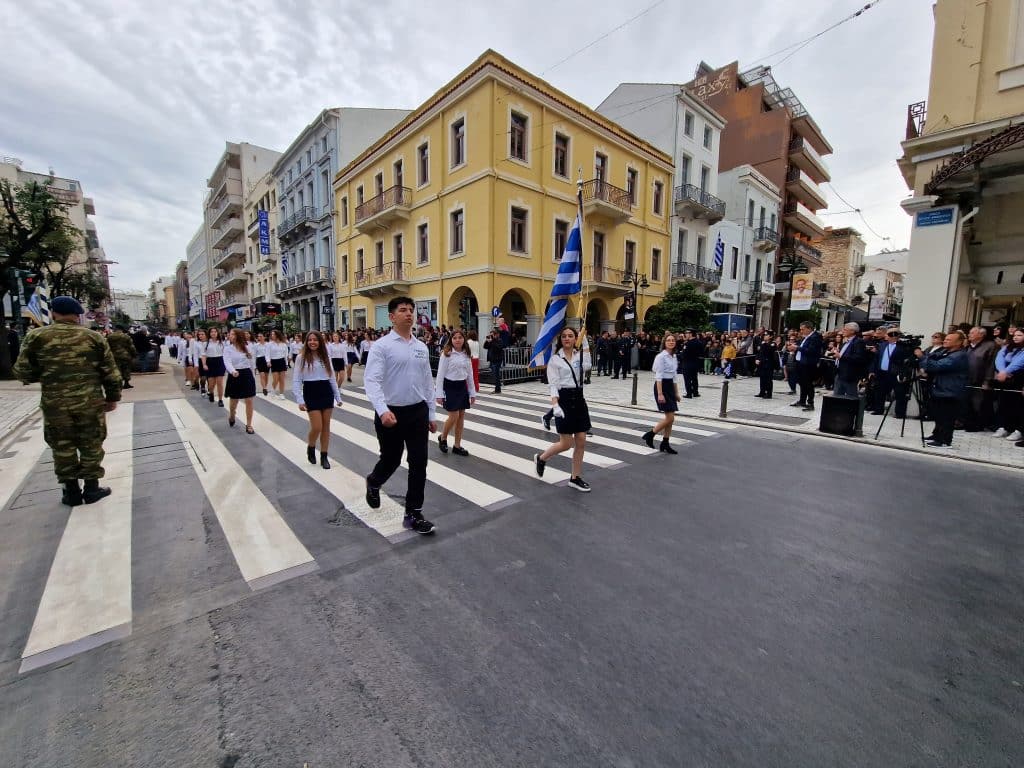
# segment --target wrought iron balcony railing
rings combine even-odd
[[[677,204],[682,203],[696,204],[720,219],[725,216],[726,202],[692,184],[685,184],[675,188],[674,199]]]
[[[687,262],[674,262],[672,265],[672,279],[690,279],[702,283],[712,285],[718,285],[721,280],[721,272],[707,267]]]
[[[356,271],[354,276],[356,289],[405,281],[410,273],[410,263],[401,261],[393,261]]]
[[[582,190],[584,204],[595,201],[602,201],[618,208],[626,213],[631,213],[632,208],[629,192],[600,179],[593,179],[583,183]]]
[[[355,208],[355,221],[357,225],[370,218],[390,208],[400,206],[407,207],[411,205],[412,192],[410,188],[396,185],[389,188]]]

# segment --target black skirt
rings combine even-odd
[[[592,425],[590,420],[588,407],[582,393],[582,389],[576,388],[559,389],[559,397],[558,404],[565,414],[565,417],[555,417],[556,430],[559,435],[578,433],[590,431]]]
[[[349,365],[353,365],[359,362],[359,356],[357,353],[349,351],[351,352],[347,352],[347,362]]]
[[[258,356],[256,360],[256,368],[258,372],[262,373],[266,373],[270,370],[265,357],[263,356]]]
[[[662,389],[662,393],[664,397],[664,402],[659,402],[657,398],[657,384],[654,385],[654,394],[656,406],[658,411],[667,413],[678,411],[678,402],[676,398],[675,379],[669,378],[661,379]]]
[[[224,389],[224,397],[231,399],[243,399],[255,397],[256,391],[256,385],[255,378],[251,369],[242,369],[238,371],[238,376],[228,375],[226,381]]]
[[[443,383],[444,399],[444,407],[446,411],[451,412],[465,410],[470,408],[470,399],[467,384],[465,380],[452,380],[446,378]]]
[[[270,372],[284,372],[288,369],[287,358],[272,358],[270,361]]]
[[[345,369],[345,362],[343,358],[331,358],[331,364],[333,371],[337,372]]]
[[[333,390],[331,386],[331,382],[327,380],[320,380],[316,381],[307,381],[303,382],[303,398],[308,411],[318,411],[333,408],[335,404]]]
[[[224,377],[226,370],[222,357],[206,357],[206,365],[207,377],[211,378]]]

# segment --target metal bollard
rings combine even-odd
[[[728,379],[724,379],[721,394],[720,408],[719,417],[723,418],[727,417],[729,383]]]

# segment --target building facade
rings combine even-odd
[[[852,227],[840,228],[826,227],[824,236],[814,242],[814,246],[821,252],[822,266],[814,271],[813,277],[816,282],[827,286],[827,290],[834,296],[845,301],[850,301],[859,294],[860,277],[864,274],[865,241],[859,232]]]
[[[663,295],[667,283],[672,157],[493,52],[487,52],[339,172],[335,180],[339,326],[388,327],[387,301],[402,293],[414,297],[422,323],[465,325],[486,334],[496,307],[517,334],[532,342],[537,336],[566,240],[577,213],[578,180],[583,194],[583,295],[569,315],[584,315],[592,333],[624,323],[623,300],[627,276],[645,274],[650,287],[639,297],[638,318]]]
[[[187,261],[182,260],[176,267],[174,289],[174,310],[176,328],[187,328],[189,323],[189,315],[190,299],[188,283]]]
[[[726,119],[726,126],[722,134],[719,160],[722,171],[744,165],[752,166],[780,190],[781,202],[778,255],[775,274],[778,278],[772,316],[773,326],[781,322],[781,312],[788,306],[789,292],[788,276],[792,271],[813,270],[821,266],[821,254],[810,242],[824,235],[824,223],[815,213],[827,207],[827,198],[819,185],[831,180],[824,157],[833,151],[818,125],[790,88],[781,88],[768,68],[763,66],[740,72],[737,61],[724,67],[715,70],[703,62],[698,68],[696,78],[686,87]]]
[[[967,0],[936,0],[933,9],[935,23],[928,99],[908,106],[906,138],[898,165],[913,196],[900,204],[913,217],[901,324],[910,332],[926,334],[960,323],[985,324],[1020,322],[1024,313],[1024,220],[1019,213],[1024,207],[1024,16],[1023,0],[978,3]]]
[[[333,179],[339,169],[409,114],[407,110],[334,108],[324,110],[302,131],[292,144],[279,158],[272,171],[276,181],[277,234],[281,255],[277,262],[276,292],[282,300],[284,311],[296,314],[302,329],[333,329],[336,323],[334,302],[335,288],[335,234],[333,224]]]
[[[277,236],[278,217],[277,210],[277,184],[272,172],[267,172],[245,195],[243,219],[245,223],[246,243],[246,257],[244,269],[249,281],[250,306],[246,315],[260,317],[270,311],[277,313],[281,311],[276,292],[278,263],[281,258]]]
[[[205,319],[205,299],[211,289],[207,242],[208,231],[205,223],[200,225],[188,243],[186,250],[186,268],[188,280],[189,308],[188,313],[190,327],[194,327],[199,320]]]
[[[212,271],[212,290],[217,292],[217,319],[224,321],[247,318],[250,312],[249,274],[246,270],[247,246],[242,219],[245,196],[271,168],[281,154],[275,151],[245,142],[238,143],[228,142],[211,175],[207,181],[209,192],[205,205],[204,218],[208,231],[209,267]]]
[[[726,218],[711,229],[710,236],[713,250],[720,237],[723,245],[723,262],[719,284],[711,294],[713,312],[746,315],[752,328],[771,326],[771,306],[774,295],[774,264],[779,242],[780,189],[750,165],[743,165],[719,174],[719,191],[726,203]]]
[[[621,125],[673,157],[675,167],[670,214],[671,248],[671,279],[695,283],[707,291],[717,287],[722,272],[712,264],[714,243],[709,228],[726,217],[726,203],[719,195],[719,152],[721,133],[725,126],[724,118],[678,84],[645,84],[625,83],[620,85],[596,108],[599,113]]]
[[[144,322],[150,314],[150,303],[146,292],[139,290],[113,290],[112,295],[113,310],[122,312],[135,322]]]

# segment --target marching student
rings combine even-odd
[[[194,390],[198,389],[198,385],[195,365],[193,357],[195,342],[192,333],[186,331],[182,336],[182,340],[180,345],[177,360],[179,365],[183,366],[186,382],[190,389]]]
[[[199,385],[199,392],[201,397],[206,397],[207,378],[206,369],[201,357],[202,349],[205,345],[207,341],[207,336],[205,330],[201,329],[196,331],[196,336],[192,351],[192,357],[196,370],[197,377]]]
[[[344,342],[344,348],[346,364],[345,376],[347,381],[352,382],[354,365],[359,362],[359,353],[356,341],[355,336],[352,332],[346,332]]]
[[[327,352],[336,381],[339,387],[343,385],[345,381],[345,356],[344,345],[342,344],[340,334],[336,331],[331,334],[331,341],[326,344]]]
[[[654,393],[657,409],[664,415],[654,428],[643,435],[643,440],[650,448],[654,448],[654,435],[659,434],[663,435],[659,450],[669,454],[679,453],[669,445],[669,441],[680,396],[677,380],[676,336],[670,332],[665,332],[662,349],[653,361]]]
[[[226,371],[223,359],[223,353],[224,345],[218,328],[214,327],[209,330],[208,338],[201,350],[202,361],[207,373],[207,389],[209,401],[213,402],[216,396],[219,408],[224,406],[223,399],[224,377]]]
[[[293,366],[298,355],[303,349],[303,337],[302,333],[295,333],[292,339],[288,344],[291,363]]]
[[[292,390],[300,411],[307,412],[310,426],[307,438],[307,458],[310,464],[316,464],[316,446],[319,439],[321,453],[320,464],[325,469],[330,469],[328,454],[330,435],[330,424],[334,405],[341,407],[342,403],[337,381],[334,376],[323,335],[318,331],[308,331],[303,347],[295,362],[292,375]]]
[[[253,399],[256,393],[254,347],[246,342],[247,333],[236,328],[228,332],[228,344],[224,345],[223,362],[228,375],[224,393],[229,399],[229,409],[228,425],[234,427],[238,400],[244,401],[246,417],[246,434],[253,434]]]
[[[571,476],[569,486],[581,492],[590,492],[590,485],[583,480],[581,472],[587,433],[591,428],[588,406],[583,396],[582,387],[585,375],[592,368],[589,356],[576,349],[577,331],[570,327],[565,327],[560,334],[561,347],[548,363],[547,374],[556,427],[560,440],[541,453],[534,456],[537,475],[542,477],[547,462],[553,456],[573,448]]]
[[[285,399],[285,373],[288,367],[289,346],[286,342],[284,336],[281,331],[275,329],[270,332],[270,341],[266,344],[265,357],[271,374],[273,395],[280,399]]]
[[[365,369],[367,362],[368,356],[374,340],[374,334],[368,331],[360,343],[359,347],[360,351],[360,363]]]
[[[261,390],[265,397],[268,393],[269,365],[267,358],[267,344],[265,335],[262,332],[257,334],[256,340],[253,346],[253,354],[255,358],[256,367],[259,377]]]
[[[476,330],[470,330],[467,339],[467,345],[470,352],[473,374],[474,387],[475,391],[479,392],[480,344],[478,338],[478,334]]]
[[[467,339],[461,330],[455,330],[451,334],[439,357],[438,371],[435,382],[435,394],[437,403],[442,404],[448,413],[442,432],[438,437],[439,446],[442,453],[448,453],[447,436],[454,430],[454,445],[451,450],[453,454],[460,456],[469,456],[468,451],[461,446],[464,425],[465,411],[475,403],[476,391],[474,387],[472,363],[467,344]]]

